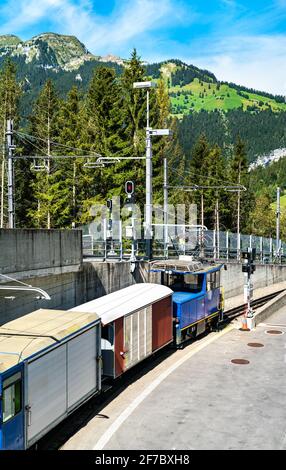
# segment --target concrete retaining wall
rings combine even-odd
[[[3,274],[10,274],[17,273],[17,279],[33,276],[37,271],[37,275],[42,275],[60,272],[68,272],[77,270],[82,263],[82,232],[79,230],[49,230],[17,229],[13,230],[9,229],[0,229],[0,272]]]
[[[258,288],[269,286],[281,282],[286,281],[286,265],[256,265],[256,270],[252,277],[253,282],[254,290]],[[225,290],[225,298],[234,297],[243,293],[244,277],[244,273],[242,273],[242,268],[241,264],[228,263],[227,266],[227,271],[222,270],[222,284]]]

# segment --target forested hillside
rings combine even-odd
[[[205,133],[209,141],[213,144],[217,144],[223,148],[226,155],[230,154],[234,143],[238,135],[242,138],[246,145],[246,150],[249,162],[253,161],[260,155],[268,152],[275,148],[285,147],[286,141],[286,112],[275,112],[270,109],[258,112],[245,112],[240,108],[235,110],[230,110],[226,113],[219,111],[208,112],[204,110],[183,117],[179,125],[180,141],[182,146],[187,155],[190,155],[191,149],[201,133]]]

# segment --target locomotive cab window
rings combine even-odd
[[[3,423],[7,422],[15,416],[21,411],[22,407],[22,386],[21,373],[19,373],[7,379],[3,382],[2,405],[3,419]]]
[[[203,274],[164,274],[163,284],[171,288],[175,292],[180,292],[178,291],[197,293],[201,291],[203,286]]]

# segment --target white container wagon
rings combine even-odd
[[[40,309],[6,324],[0,328],[0,449],[25,449],[30,447],[90,397],[100,392],[101,388],[101,321],[95,313],[73,312]]]

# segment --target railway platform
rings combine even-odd
[[[99,410],[91,410],[89,418],[83,423],[78,422],[78,431],[63,444],[61,450],[70,449],[158,450],[207,449],[286,449],[286,410],[285,406],[286,388],[286,308],[278,311],[250,332],[242,332],[230,325],[218,333],[212,333],[175,352],[159,362],[130,384]]]

